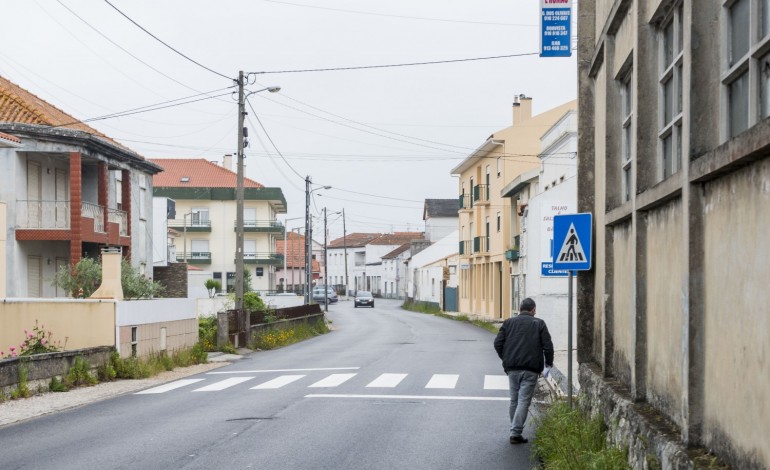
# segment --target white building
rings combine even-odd
[[[386,298],[402,299],[406,298],[406,260],[410,257],[411,249],[411,243],[405,243],[382,257],[382,296]]]
[[[435,242],[450,234],[458,229],[458,217],[459,203],[458,199],[426,199],[424,205],[423,219],[425,222],[425,239]]]
[[[434,304],[443,310],[446,302],[444,296],[446,287],[457,288],[457,272],[459,260],[458,246],[459,242],[459,230],[454,230],[453,232],[411,256],[407,263],[407,269],[408,297],[414,301]]]

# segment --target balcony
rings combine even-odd
[[[478,237],[474,237],[473,242],[473,254],[484,254],[488,253],[489,247],[489,237],[485,236],[480,236]]]
[[[82,202],[82,210],[81,215],[82,219],[93,219],[93,231],[96,233],[106,233],[104,215],[104,208],[99,205],[87,202]],[[81,220],[84,228],[88,222],[86,220]]]
[[[189,218],[187,220],[173,219],[168,220],[168,227],[176,230],[182,232],[194,233],[199,232],[211,232],[211,221],[207,219],[206,220],[193,218],[191,221]]]
[[[514,236],[514,242],[512,247],[505,251],[505,256],[506,260],[511,261],[517,261],[520,257],[520,236]]]
[[[270,233],[279,235],[283,235],[285,231],[283,224],[277,221],[271,220],[244,220],[243,227],[244,232]],[[237,220],[234,224],[234,231],[237,231]]]
[[[459,210],[462,211],[466,211],[472,209],[473,205],[473,201],[470,194],[463,194],[459,196]]]
[[[284,261],[284,256],[278,253],[264,252],[244,252],[244,264],[254,264],[278,266],[282,266]]]
[[[472,253],[472,247],[471,245],[472,241],[470,240],[464,240],[459,242],[459,255],[464,256],[470,256]]]
[[[185,262],[185,259],[188,264],[211,264],[211,252],[198,252],[194,251],[192,252],[181,253],[177,252],[176,255],[177,262]]]
[[[127,212],[119,210],[113,209],[108,209],[108,222],[110,223],[117,224],[119,228],[119,236],[128,236],[128,217]]]
[[[473,204],[480,205],[489,205],[489,186],[485,184],[480,184],[473,187]]]
[[[20,229],[43,229],[54,230],[61,229],[68,230],[71,228],[70,223],[70,205],[69,201],[38,201],[16,200],[15,228]]]

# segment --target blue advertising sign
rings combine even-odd
[[[567,277],[570,272],[567,270],[558,270],[553,268],[553,263],[549,262],[541,262],[541,277]]]
[[[572,0],[540,0],[541,8],[541,18],[540,57],[571,57],[571,32]]]
[[[591,270],[592,222],[592,214],[588,213],[580,213],[582,214],[560,215],[554,216],[553,268],[559,270]]]

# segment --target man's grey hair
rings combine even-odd
[[[520,307],[520,311],[525,312],[531,312],[535,310],[536,306],[536,305],[535,301],[531,298],[526,298],[521,302]]]

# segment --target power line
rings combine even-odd
[[[218,72],[194,60],[176,49],[160,39],[149,31],[140,25],[135,21],[119,9],[108,0],[103,0],[110,6],[136,26],[159,42],[176,53],[189,61],[210,72],[220,76],[229,80],[232,80],[233,78]]]
[[[392,64],[378,65],[356,66],[327,68],[311,69],[280,70],[272,71],[268,71],[250,72],[257,74],[270,74],[293,73],[321,72],[358,70],[402,67],[415,66],[431,65],[466,62],[473,61],[492,60],[528,56],[537,56],[540,52],[534,52],[530,53],[525,53],[505,55],[481,57],[420,62]]]
[[[289,168],[300,178],[304,180],[304,177],[291,166],[275,144],[269,134],[266,130],[250,102],[247,97],[246,101],[254,116],[268,139],[273,147]]]

